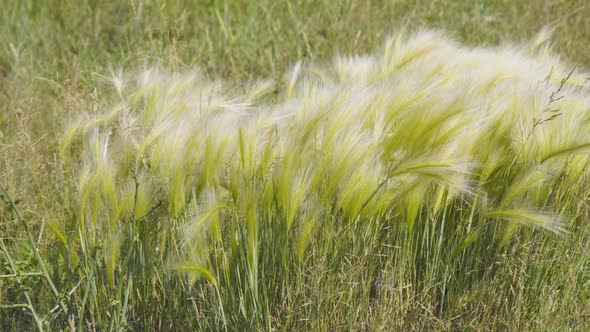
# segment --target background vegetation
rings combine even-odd
[[[561,202],[574,216],[567,238],[527,229],[519,229],[513,242],[492,250],[485,241],[464,254],[482,263],[459,261],[450,266],[446,254],[420,258],[419,265],[402,269],[423,268],[414,284],[376,277],[375,271],[391,269],[394,261],[386,259],[395,249],[393,239],[383,239],[370,229],[362,241],[355,240],[359,229],[343,230],[333,248],[333,261],[327,263],[317,256],[288,297],[265,295],[276,313],[239,307],[243,302],[225,303],[230,312],[219,313],[220,299],[239,298],[240,280],[233,280],[235,288],[211,287],[206,281],[198,280],[196,286],[183,278],[161,277],[157,271],[146,271],[155,281],[142,283],[142,292],[130,295],[126,283],[113,284],[93,282],[106,267],[91,264],[94,253],[85,253],[86,264],[76,264],[72,239],[79,236],[63,225],[76,224],[78,204],[77,176],[59,155],[62,132],[68,120],[81,111],[91,112],[104,108],[113,94],[109,79],[111,71],[155,65],[177,70],[198,66],[211,78],[236,84],[268,76],[282,81],[284,72],[299,59],[327,60],[336,54],[362,54],[378,48],[386,36],[401,26],[441,28],[470,45],[493,45],[505,40],[529,39],[545,25],[555,25],[554,49],[565,58],[583,66],[589,66],[590,9],[585,1],[266,1],[0,1],[0,181],[11,195],[0,192],[6,202],[0,209],[0,232],[6,251],[2,251],[0,330],[28,330],[36,328],[29,309],[33,306],[45,329],[224,329],[376,330],[383,329],[453,329],[458,327],[484,329],[588,329],[589,235],[588,183],[584,179]],[[21,273],[36,272],[41,275],[13,277],[13,267]],[[461,266],[480,267],[476,270],[460,270]],[[46,266],[40,264],[35,247]],[[382,245],[372,253],[366,249]]]

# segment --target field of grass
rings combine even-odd
[[[371,1],[141,1],[0,1],[0,331],[57,330],[221,330],[383,331],[396,330],[587,330],[590,326],[590,185],[587,151],[590,145],[589,94],[585,71],[590,65],[590,5],[585,1]],[[412,37],[414,30],[439,29],[466,47],[493,46],[509,42],[525,47],[487,53],[459,49],[439,35]],[[430,44],[449,53],[444,63],[461,74],[441,70],[423,48]],[[494,71],[517,75],[518,86],[503,85],[504,76],[493,77]],[[534,39],[544,26],[555,29],[550,41]],[[232,116],[209,116],[222,108]],[[476,103],[485,113],[468,112]],[[364,58],[334,57],[370,54]]]

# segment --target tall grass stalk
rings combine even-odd
[[[29,244],[34,253],[42,272],[42,275],[51,291],[64,315],[66,315],[70,329],[74,327],[73,323],[68,315],[68,308],[60,293],[51,278],[49,271],[46,266],[45,262],[39,251],[37,243],[34,239],[30,229],[15,202],[8,191],[0,181],[1,198],[12,210],[20,223],[24,229],[28,239]],[[14,274],[19,287],[23,287],[18,272],[15,267],[12,259],[2,239],[2,244],[3,250],[9,262],[11,268]],[[34,309],[29,296],[27,292],[23,290],[23,293],[27,301],[28,306],[31,311],[39,330],[43,330],[41,323]]]

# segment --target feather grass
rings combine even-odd
[[[112,83],[121,102],[99,114],[84,114],[66,130],[61,151],[66,155],[74,142],[80,141],[84,151],[79,170],[80,233],[86,246],[121,246],[104,254],[110,286],[127,280],[116,269],[135,269],[122,263],[132,257],[143,263],[154,259],[148,248],[165,248],[165,260],[178,263],[176,270],[192,274],[192,285],[201,277],[215,287],[216,307],[223,327],[230,328],[247,318],[267,327],[268,311],[290,295],[291,287],[309,277],[304,274],[307,264],[323,262],[332,270],[344,267],[344,250],[370,250],[384,241],[403,250],[391,256],[394,275],[415,286],[444,274],[444,290],[453,271],[437,271],[443,260],[459,268],[480,268],[480,262],[465,257],[477,241],[491,252],[499,252],[515,235],[514,223],[490,223],[489,220],[506,220],[566,235],[567,219],[556,204],[549,211],[543,202],[554,192],[555,173],[576,170],[576,178],[589,176],[584,159],[571,157],[588,151],[590,136],[586,119],[590,93],[577,83],[580,73],[567,80],[566,66],[544,48],[548,32],[544,30],[528,47],[466,48],[437,32],[424,31],[410,36],[399,34],[387,40],[382,50],[368,56],[339,57],[326,66],[298,62],[286,76],[286,86],[276,98],[264,98],[275,86],[269,81],[256,82],[241,95],[205,78],[200,72],[168,73],[151,69],[137,75],[115,75]],[[129,219],[134,238],[105,242],[104,234],[123,234]],[[539,121],[535,119],[546,110],[546,101],[564,114]],[[148,287],[135,277],[124,298]],[[449,299],[441,298],[440,313]],[[452,254],[442,252],[446,245]]]

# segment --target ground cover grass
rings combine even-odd
[[[0,152],[0,181],[6,189],[2,211],[3,264],[1,325],[4,330],[35,329],[32,307],[43,329],[102,329],[305,330],[453,329],[459,327],[485,329],[583,329],[587,325],[588,241],[587,170],[583,153],[587,115],[583,84],[589,33],[586,2],[505,2],[462,4],[451,2],[193,2],[133,2],[124,3],[7,1],[0,5]],[[535,33],[548,24],[556,27],[552,49],[579,67],[565,64],[539,70],[541,77],[525,75],[522,100],[501,98],[513,90],[499,89],[487,100],[489,113],[464,116],[466,101],[449,98],[452,90],[469,94],[470,74],[436,89],[446,98],[432,100],[427,104],[432,113],[446,116],[429,120],[407,114],[398,118],[378,108],[395,105],[393,95],[373,105],[358,101],[357,84],[374,80],[399,91],[400,83],[375,78],[375,70],[367,70],[360,58],[329,65],[335,54],[376,54],[383,69],[385,37],[405,27],[408,32],[420,26],[443,28],[468,45],[493,45],[506,40],[533,39],[533,48],[519,51],[534,57],[543,57],[546,43],[534,42]],[[387,116],[407,130],[373,143],[354,125],[333,135],[350,144],[332,145],[324,139],[321,151],[334,157],[317,157],[305,137],[286,133],[317,132],[312,118],[301,118],[290,128],[279,116],[267,120],[293,141],[279,142],[279,162],[274,174],[260,163],[256,129],[225,121],[231,139],[227,149],[242,157],[230,162],[203,129],[178,127],[179,135],[154,138],[161,150],[159,157],[146,145],[147,163],[128,140],[119,116],[101,122],[118,129],[108,137],[106,127],[96,124],[64,146],[64,129],[83,112],[89,120],[116,108],[119,100],[132,99],[136,108],[147,111],[153,91],[175,91],[174,83],[195,79],[208,102],[232,108],[249,124],[251,104],[297,109],[308,90]],[[198,150],[200,140],[216,149],[199,153],[222,156],[212,164],[175,157],[175,144]],[[195,102],[194,95],[182,92],[155,100],[154,110],[175,110],[161,105]],[[497,124],[513,123],[503,116],[521,114],[513,108],[541,111],[523,114],[530,119],[520,133]],[[147,67],[167,68],[153,76],[161,85],[142,84],[129,74]],[[416,90],[425,91],[424,62],[408,62]],[[354,158],[359,155],[383,156],[382,143],[389,143],[387,164]],[[84,186],[84,169],[88,179],[102,171],[114,181]],[[290,90],[290,67],[302,58],[307,60]],[[404,181],[389,183],[373,198],[379,179],[404,175]],[[188,168],[212,175],[175,179],[167,174],[184,174]],[[203,75],[169,76],[170,71],[185,72],[194,65],[203,69]],[[125,69],[120,90],[112,82],[121,67]],[[522,221],[549,229],[516,226],[504,219]],[[267,77],[278,85],[249,87]],[[362,94],[384,96],[385,92],[365,87]],[[146,114],[134,119],[157,129]],[[449,150],[449,139],[470,143]],[[333,129],[349,122],[330,116]],[[321,97],[306,107],[317,112]],[[285,151],[296,152],[297,158],[285,161]],[[202,119],[211,131],[218,120]],[[149,130],[128,136],[149,138]],[[38,274],[14,277],[14,270]],[[111,159],[101,168],[100,160],[106,153]],[[475,139],[465,128],[481,130]],[[437,128],[436,138],[423,134]],[[319,88],[318,79],[332,86]],[[544,88],[529,91],[535,82]],[[228,83],[212,89],[220,79]],[[410,157],[399,156],[400,146]],[[542,64],[557,64],[552,57]]]

